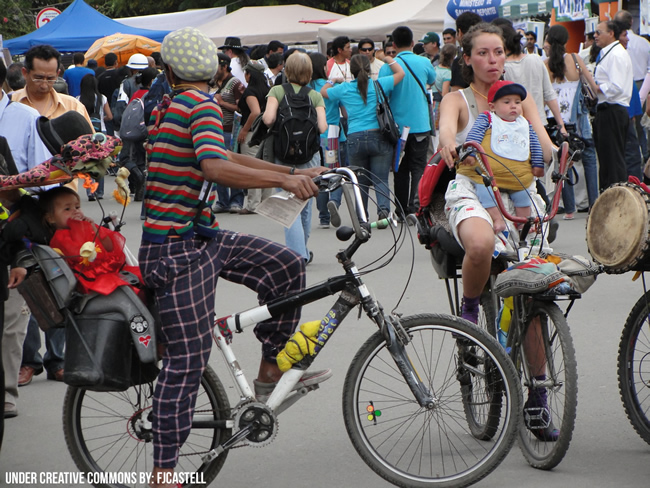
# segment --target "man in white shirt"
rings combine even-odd
[[[627,181],[627,172],[625,158],[625,144],[629,121],[628,108],[632,94],[633,70],[631,58],[626,50],[617,39],[623,30],[620,23],[613,21],[606,21],[598,24],[595,34],[595,42],[601,49],[594,71],[594,78],[598,88],[598,99],[597,112],[593,123],[595,145],[599,161],[599,183],[602,191],[614,183]]]
[[[373,80],[377,80],[380,68],[386,63],[376,58],[375,53],[375,46],[374,41],[368,38],[364,38],[359,41],[358,46],[359,50],[359,54],[367,56],[370,62],[370,78]]]
[[[627,49],[630,58],[634,60],[633,67],[633,77],[639,91],[641,103],[643,105],[650,90],[650,42],[632,31],[633,16],[627,11],[619,10],[614,17],[614,20],[620,22],[627,31],[628,42]],[[648,158],[647,138],[644,129],[640,123],[641,117],[636,117],[636,131],[638,139],[643,155],[643,159],[645,162]]]

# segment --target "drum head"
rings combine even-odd
[[[641,188],[631,185],[609,187],[600,196],[595,203],[590,213],[587,225],[587,242],[590,254],[597,261],[613,272],[622,272],[626,271],[642,258],[648,234],[648,225],[649,211],[644,192]]]

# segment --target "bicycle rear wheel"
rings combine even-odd
[[[650,300],[650,291],[637,301],[630,313],[625,323],[620,341],[618,355],[618,378],[620,395],[627,415],[633,427],[643,440],[650,445]]]
[[[418,404],[397,367],[380,332],[374,333],[358,351],[347,373],[343,393],[343,412],[346,428],[355,449],[372,470],[392,483],[404,487],[461,487],[477,482],[496,468],[509,451],[514,441],[521,413],[521,391],[514,367],[499,344],[486,333],[461,319],[447,315],[425,314],[400,319],[401,325],[411,339],[405,349],[416,373],[436,397],[435,407],[428,409]],[[468,379],[478,388],[493,387],[501,392],[496,431],[489,440],[479,440],[473,434],[465,419],[461,387]]]
[[[577,403],[577,367],[574,348],[568,325],[562,311],[555,303],[545,302],[532,302],[531,318],[539,317],[541,334],[536,337],[532,347],[543,351],[546,359],[546,381],[549,386],[545,388],[548,409],[539,420],[531,419],[540,412],[531,412],[538,409],[530,409],[528,415],[525,411],[520,428],[519,444],[523,454],[530,465],[539,469],[550,470],[559,464],[567,452],[572,438],[575,422]],[[532,392],[529,386],[532,380],[522,373],[521,378],[524,394],[530,399],[532,394],[539,394],[542,388]],[[522,361],[526,358],[522,354],[523,346],[513,348],[513,363],[523,371]],[[529,426],[540,427],[540,424],[546,424],[549,431],[553,426],[560,431],[556,440],[550,440],[552,436],[545,436],[540,428],[529,428]],[[533,327],[528,326],[525,333],[532,334]],[[550,419],[545,417],[550,414]]]
[[[82,473],[93,473],[93,478],[103,481],[92,484],[96,487],[107,488],[144,488],[149,486],[140,475],[150,473],[153,466],[153,434],[151,428],[151,406],[154,385],[149,383],[135,386],[123,392],[96,392],[69,386],[64,399],[63,424],[66,443],[73,460]],[[201,459],[204,453],[216,447],[230,437],[230,429],[193,429],[181,450],[176,471],[186,473],[201,472],[206,486],[217,476],[227,457],[227,451],[208,464],[203,464]],[[225,420],[230,418],[230,407],[226,392],[214,371],[208,366],[203,374],[195,408],[195,420],[198,416],[212,420]],[[117,473],[131,476],[116,477]]]

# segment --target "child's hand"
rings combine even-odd
[[[464,160],[460,162],[460,165],[472,166],[476,166],[477,162],[476,158],[475,157],[470,155],[471,156],[467,156]]]
[[[532,170],[534,176],[540,178],[544,176],[544,168],[538,167],[533,167]]]
[[[8,288],[11,289],[15,288],[22,283],[27,275],[27,270],[22,267],[15,267],[10,270],[10,272],[8,284]]]

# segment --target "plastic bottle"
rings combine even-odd
[[[512,317],[513,301],[513,297],[509,297],[504,300],[503,305],[499,312],[498,329],[497,333],[500,344],[507,350],[506,346],[507,342],[507,338],[509,330]]]

